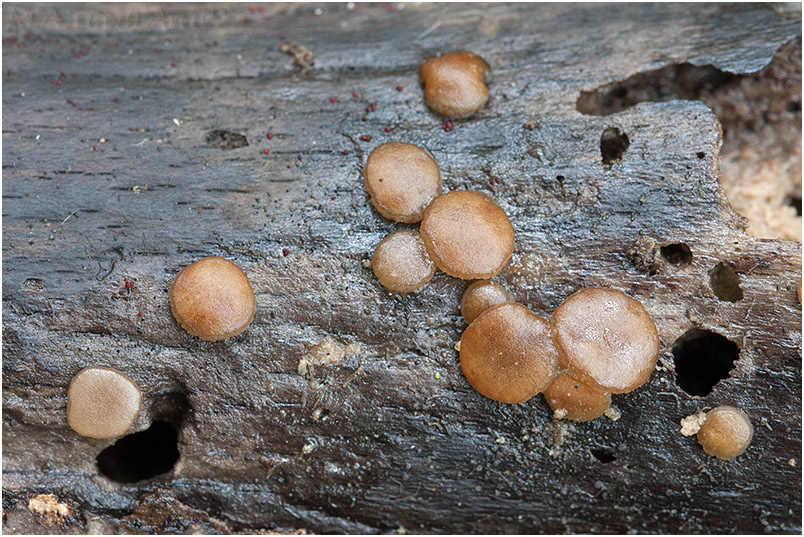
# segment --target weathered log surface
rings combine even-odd
[[[790,17],[768,5],[399,5],[393,10],[383,4],[162,6],[164,18],[228,9],[246,24],[204,29],[156,22],[157,5],[4,5],[3,98],[3,471],[5,532],[167,531],[246,531],[274,527],[326,532],[682,532],[801,532],[801,310],[796,294],[801,268],[800,243],[749,237],[718,186],[720,130],[713,112],[699,100],[644,103],[607,116],[584,115],[575,108],[580,92],[671,64],[709,65],[731,73],[754,73],[769,63],[778,48],[801,34],[800,12]],[[645,387],[613,399],[623,417],[572,425],[553,421],[542,397],[511,407],[474,393],[461,374],[453,346],[464,328],[458,306],[465,283],[440,274],[420,293],[402,298],[386,294],[363,263],[381,238],[396,227],[371,208],[359,174],[367,152],[384,140],[407,140],[428,148],[443,167],[445,186],[489,191],[507,212],[517,233],[515,257],[499,278],[533,311],[546,316],[570,293],[586,285],[607,285],[637,296],[656,320],[662,344],[662,363]],[[180,423],[180,460],[169,474],[135,484],[119,484],[99,474],[95,457],[112,442],[81,438],[66,426],[66,387],[77,370],[99,363],[132,375],[143,391],[145,405],[132,431],[146,430],[154,419]],[[247,332],[230,341],[209,344],[185,334],[171,318],[166,291],[178,269],[202,255],[225,255],[246,270],[257,293],[257,317]],[[496,72],[489,109],[447,131],[423,103],[415,68],[427,53],[466,48],[486,57]],[[676,384],[672,344],[692,327],[719,333],[739,345],[739,361],[707,397],[689,395]],[[722,403],[748,412],[757,433],[746,454],[730,463],[713,459],[678,431],[681,417]],[[60,526],[47,527],[27,513],[28,497],[51,492],[72,511]],[[709,273],[721,260],[738,274],[745,298],[733,303],[716,298]],[[140,13],[140,25],[101,28],[72,23],[76,13]],[[600,149],[601,133],[616,126],[631,139],[622,161],[604,167]],[[278,45],[294,39],[314,53],[316,63],[302,75]],[[206,139],[215,128],[245,134],[250,145],[226,150]],[[673,242],[689,245],[693,259],[680,267],[667,262],[658,249]],[[55,10],[62,20],[37,27]],[[373,100],[378,109],[360,120]]]

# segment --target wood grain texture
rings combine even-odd
[[[769,63],[778,47],[801,35],[800,13],[790,18],[766,5],[480,5],[292,4],[248,5],[134,4],[92,5],[4,4],[3,91],[3,482],[6,532],[169,531],[246,531],[276,527],[325,532],[521,533],[604,532],[801,532],[801,309],[795,294],[801,271],[801,243],[751,238],[718,186],[720,133],[717,117],[699,100],[644,103],[607,116],[585,115],[575,109],[580,92],[683,61],[735,73],[754,73]],[[513,407],[482,398],[462,377],[453,346],[464,328],[459,306],[465,283],[440,273],[421,292],[403,298],[385,293],[364,263],[383,236],[399,227],[373,210],[359,174],[369,150],[389,139],[415,143],[429,149],[441,166],[445,186],[490,192],[508,214],[516,232],[515,257],[497,278],[534,312],[546,317],[572,292],[587,285],[611,286],[639,299],[656,321],[661,341],[661,365],[644,387],[613,399],[623,417],[572,425],[553,421],[542,396]],[[66,389],[74,373],[92,364],[116,368],[134,378],[143,392],[143,409],[132,431],[146,430],[154,419],[180,419],[180,459],[170,475],[125,486],[99,475],[94,457],[112,442],[81,438],[65,424]],[[206,343],[186,334],[171,318],[166,290],[180,268],[206,255],[222,255],[246,270],[257,296],[257,318],[248,330],[230,341]],[[489,108],[447,132],[424,105],[415,70],[431,52],[468,49],[488,60],[494,71]],[[690,396],[676,385],[671,344],[691,328],[711,330],[738,344],[741,358],[707,397]],[[680,418],[722,403],[746,410],[757,432],[747,452],[735,461],[716,461],[678,431]],[[54,492],[75,514],[60,527],[47,527],[25,513],[28,496]],[[709,273],[721,260],[737,273],[745,297],[736,303],[720,301],[711,289]],[[42,24],[55,9],[63,21],[75,21],[76,12],[139,15],[138,25]],[[609,126],[621,129],[631,142],[620,163],[602,165],[600,137]],[[303,75],[278,45],[295,40],[313,52],[316,62]],[[688,244],[692,263],[677,268],[659,254],[661,245]],[[227,9],[238,24],[193,28],[192,18]],[[245,134],[249,145],[222,150],[215,129]],[[136,282],[130,293],[124,290],[123,277]],[[602,464],[593,449],[614,457]],[[177,401],[190,406],[176,418]]]

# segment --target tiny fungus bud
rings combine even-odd
[[[455,190],[438,197],[426,208],[421,226],[421,233],[431,257],[439,269],[452,276],[463,279],[488,279],[498,273],[511,257],[514,249],[514,230],[506,214],[490,196],[479,192],[462,190]]]
[[[365,187],[371,198],[371,202],[382,216],[395,221],[409,223],[421,221],[425,209],[435,197],[441,193],[441,173],[437,163],[429,153],[416,145],[400,142],[387,142],[376,147],[368,157],[363,171]]]
[[[611,403],[611,396],[587,384],[577,380],[565,372],[558,375],[551,385],[543,392],[549,405],[554,412],[562,414],[564,418],[574,421],[589,421],[601,416],[609,407]]]
[[[472,323],[481,313],[497,305],[507,302],[514,302],[514,296],[504,287],[498,283],[490,280],[479,280],[469,285],[463,295],[461,302],[461,313],[465,320],[468,324]]]
[[[82,370],[73,377],[67,392],[67,420],[70,427],[80,435],[95,438],[113,438],[124,434],[131,426],[139,413],[141,402],[141,393],[135,382],[123,373],[109,367],[93,366]]]
[[[429,58],[422,63],[419,69],[419,76],[424,86],[424,96],[426,104],[437,113],[450,117],[465,116],[479,110],[487,103],[489,92],[486,84],[491,81],[491,69],[487,62],[473,53],[464,51],[451,53],[438,57]]]
[[[460,365],[465,376],[474,389],[485,396],[504,403],[515,404],[525,402],[548,387],[553,381],[557,372],[557,354],[551,339],[548,321],[532,313],[524,305],[516,303],[504,303],[484,312],[464,331],[460,343]]]
[[[237,265],[221,257],[206,257],[187,266],[179,272],[170,288],[169,295],[172,312],[177,321],[188,333],[207,341],[215,341],[227,339],[244,331],[253,320],[256,310],[256,302],[253,290],[246,275]]]
[[[381,285],[390,290],[399,293],[408,293],[419,289],[432,279],[435,271],[435,266],[429,257],[421,237],[418,232],[411,230],[399,230],[390,234],[381,241],[376,248],[371,261],[372,270],[378,279]]]
[[[657,362],[659,349],[659,339],[655,325],[641,303],[614,289],[590,287],[577,291],[568,298],[554,311],[551,321],[553,336],[562,366],[567,368],[573,376],[605,392],[624,393],[632,391],[647,381]]]
[[[753,428],[747,415],[743,411],[730,406],[720,406],[706,413],[706,419],[697,434],[698,441],[703,448],[705,452],[722,460],[732,459],[742,454],[751,442],[753,435]]]

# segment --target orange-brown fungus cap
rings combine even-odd
[[[504,403],[517,404],[528,400],[548,387],[557,374],[557,355],[550,337],[549,323],[541,317],[532,313],[524,305],[516,303],[504,303],[482,313],[463,333],[460,344],[460,365],[465,376],[474,389],[485,396]]]
[[[630,392],[646,382],[654,368],[658,358],[659,340],[656,327],[641,303],[616,290],[590,287],[578,291],[565,300],[554,312],[551,322],[554,339],[561,363],[573,376],[605,392],[620,393]]]
[[[486,84],[491,80],[491,69],[487,62],[473,53],[464,51],[451,53],[438,57],[429,58],[422,63],[419,69],[419,76],[424,85],[424,96],[426,104],[435,112],[451,117],[467,115],[479,110],[487,103],[489,92]]]
[[[437,197],[426,210],[421,226],[421,233],[431,257],[439,269],[452,276],[463,279],[487,279],[497,274],[511,257],[514,247],[514,230],[505,212],[486,194],[473,191],[456,190]]]
[[[747,415],[743,411],[730,406],[720,406],[706,413],[706,420],[697,433],[698,440],[705,452],[722,460],[729,460],[742,454],[751,442],[753,435],[753,428]]]
[[[434,198],[441,193],[441,175],[439,167],[431,155],[423,149],[413,144],[398,142],[388,142],[375,148],[368,157],[364,170],[364,184],[374,206],[382,216],[391,220],[408,223],[418,222],[422,219],[424,210]]]
[[[467,323],[473,322],[480,314],[494,306],[504,303],[514,301],[513,295],[504,287],[498,283],[490,280],[481,280],[473,283],[468,286],[463,295],[461,303],[461,313]]]
[[[434,276],[435,266],[429,257],[423,241],[419,233],[412,230],[399,230],[388,235],[377,246],[372,258],[372,269],[382,286],[394,292],[403,293],[411,292],[425,285]]]
[[[128,431],[139,413],[141,401],[141,393],[135,382],[124,374],[111,368],[100,366],[95,366],[81,370],[71,381],[67,395],[67,419],[69,426],[80,435],[95,438],[111,438],[119,436]]]
[[[207,257],[190,264],[179,272],[171,286],[169,296],[172,312],[177,321],[187,332],[204,340],[211,341],[223,340],[234,336],[244,331],[253,320],[256,310],[256,302],[253,290],[246,275],[237,265],[221,257]]]
[[[565,372],[559,374],[553,382],[544,392],[545,398],[558,417],[564,418],[575,421],[590,421],[602,415],[611,404],[611,396],[587,384],[577,380]]]

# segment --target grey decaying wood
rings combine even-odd
[[[204,29],[153,23],[156,5],[4,5],[3,116],[3,467],[5,531],[243,531],[272,527],[341,532],[801,532],[800,308],[795,291],[800,275],[800,243],[752,239],[718,187],[719,126],[710,109],[699,101],[644,103],[608,116],[584,115],[575,109],[579,94],[638,73],[685,61],[739,74],[759,71],[781,45],[800,35],[800,17],[786,18],[767,5],[398,5],[360,4],[164,7],[165,18],[231,9],[246,25]],[[662,343],[662,365],[642,389],[613,399],[623,417],[572,425],[552,421],[542,397],[511,407],[482,398],[462,378],[453,346],[464,328],[458,309],[464,283],[439,273],[421,293],[400,298],[384,292],[363,263],[383,236],[397,227],[371,209],[359,175],[367,152],[391,139],[418,143],[432,152],[442,167],[446,186],[491,192],[509,215],[517,233],[515,257],[498,279],[535,312],[547,316],[569,294],[584,285],[609,285],[637,297],[656,320]],[[180,420],[180,459],[172,473],[150,481],[121,486],[99,475],[94,457],[112,442],[80,438],[65,424],[66,387],[77,370],[96,363],[114,367],[132,376],[143,390],[144,408],[132,431],[145,430],[155,418]],[[186,335],[171,319],[166,291],[177,270],[198,257],[216,254],[234,260],[248,273],[257,294],[258,316],[246,333],[228,342],[206,343]],[[467,48],[488,59],[496,72],[489,109],[447,131],[423,103],[415,68],[428,53]],[[687,395],[675,382],[671,344],[692,327],[711,330],[739,344],[740,360],[706,398]],[[746,454],[732,462],[715,461],[678,432],[681,417],[720,404],[739,406],[751,416],[757,434]],[[45,527],[26,514],[27,497],[52,492],[72,510],[63,526]],[[716,299],[708,274],[722,260],[738,274],[745,298],[734,303]],[[65,26],[77,11],[142,15],[138,27]],[[600,160],[601,133],[618,127],[631,141],[621,161],[605,167]],[[302,77],[278,44],[296,40],[315,54],[315,64]],[[692,263],[677,268],[659,255],[660,246],[688,244]],[[216,129],[244,134],[250,144],[228,150],[208,136]],[[9,24],[16,9],[42,23],[55,8],[65,22],[35,27]],[[603,464],[591,451],[604,450],[613,460]],[[136,284],[122,295],[124,277]]]

